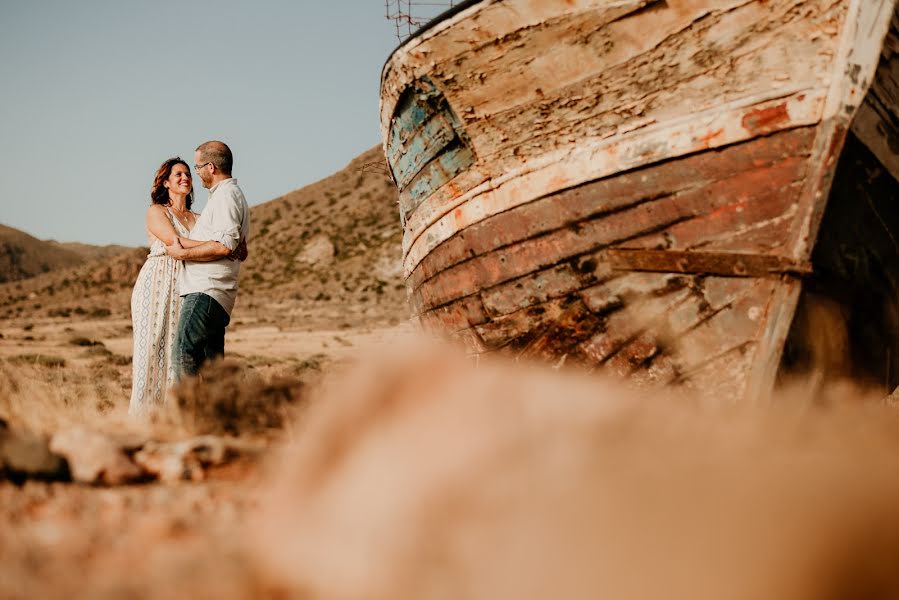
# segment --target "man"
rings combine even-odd
[[[173,361],[179,378],[196,374],[205,361],[224,354],[224,335],[236,300],[240,262],[229,256],[250,233],[250,217],[247,202],[236,180],[232,176],[233,156],[227,145],[220,141],[209,141],[199,146],[195,153],[195,169],[205,188],[209,189],[209,198],[206,206],[191,232],[191,239],[180,238],[165,250],[171,257],[185,261],[179,284],[182,306],[173,354]]]

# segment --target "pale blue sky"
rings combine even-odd
[[[153,174],[163,159],[178,154],[192,165],[194,147],[209,139],[223,139],[235,153],[235,173],[252,205],[264,202],[335,172],[360,153],[379,142],[378,93],[380,69],[397,42],[393,24],[385,19],[383,0],[276,0],[203,2],[192,0],[0,0],[0,221],[43,239],[145,245],[143,218]],[[206,193],[195,177],[197,209],[205,205]]]

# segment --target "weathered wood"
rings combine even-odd
[[[758,141],[736,145],[711,153],[703,153],[663,163],[649,170],[626,173],[559,192],[495,216],[464,229],[432,251],[411,274],[409,281],[413,288],[434,275],[464,260],[579,221],[587,218],[674,194],[693,191],[698,195],[719,196],[734,203],[744,202],[761,195],[765,205],[771,200],[770,194],[782,193],[782,188],[800,179],[803,167],[802,158],[808,156],[815,134],[812,128],[801,128],[773,135]],[[779,206],[794,199],[789,193],[773,199],[783,198]],[[690,202],[689,195],[683,202]]]
[[[724,405],[742,402],[745,395],[746,379],[746,372],[751,363],[753,343],[747,342],[728,347],[719,354],[707,357],[704,363],[689,371],[679,373],[672,383],[682,387],[690,392],[695,396],[704,397]]]
[[[450,340],[456,343],[460,346],[467,349],[470,354],[484,354],[491,351],[481,338],[475,328],[468,328],[456,332],[450,335]]]
[[[803,211],[799,199],[803,184],[799,181],[766,191],[764,184],[754,188],[758,193],[757,197],[738,200],[690,220],[679,223],[661,232],[630,241],[629,247],[681,250],[700,248],[704,251],[712,251],[775,254],[785,254],[791,230],[796,224],[797,218]]]
[[[423,126],[437,109],[434,105],[436,100],[442,97],[440,93],[430,80],[423,77],[417,84],[406,89],[397,104],[391,120],[391,126],[385,152],[388,162],[393,164],[406,152],[408,143]]]
[[[474,258],[440,273],[412,293],[421,297],[422,305],[429,308],[440,306],[478,289],[485,289],[542,268],[546,268],[568,258],[673,224],[688,217],[676,198],[670,197],[659,201],[646,204],[599,219],[589,220],[567,228]]]
[[[606,361],[604,368],[608,371],[622,377],[629,376],[644,367],[646,363],[657,356],[661,350],[659,343],[652,332],[643,332],[620,349],[616,354]]]
[[[558,320],[572,304],[579,301],[577,298],[566,297],[489,320],[473,328],[488,349],[497,349],[502,348],[514,341],[533,332],[545,329]]]
[[[456,134],[448,120],[442,114],[436,114],[429,119],[415,137],[406,144],[401,154],[392,165],[397,184],[400,189],[404,189],[411,179],[429,162],[433,159],[451,142],[456,138]]]
[[[477,173],[470,181],[484,182],[467,191],[456,185],[448,185],[434,192],[413,214],[405,229],[404,242],[404,268],[407,275],[438,245],[462,229],[490,217],[562,189],[586,183],[594,179],[633,169],[652,162],[702,151],[722,144],[709,145],[705,123],[720,130],[735,126],[745,133],[732,138],[736,142],[753,138],[740,123],[746,109],[734,109],[734,111],[720,110],[685,121],[675,129],[662,132],[648,129],[611,137],[599,143],[599,147],[570,145],[571,137],[565,148],[550,152],[523,166],[512,166],[500,175],[484,181],[484,161],[479,159]],[[784,129],[813,123],[823,104],[824,94],[798,92],[786,100],[792,120]],[[731,139],[724,136],[714,140]]]
[[[765,324],[765,318],[772,294],[778,287],[777,283],[767,280],[744,280],[748,284],[744,294],[733,300],[697,325],[681,333],[674,353],[683,371],[688,372],[713,357],[726,351],[730,348],[751,342],[756,342],[760,330]]]
[[[836,65],[843,68],[830,77],[827,99],[812,154],[812,167],[801,197],[810,199],[811,209],[803,222],[793,230],[791,256],[803,259],[809,258],[815,242],[839,156],[850,124],[873,79],[894,11],[895,2],[888,0],[845,0],[847,16],[843,24],[836,50]]]
[[[431,263],[433,269],[461,258],[460,253],[467,247],[475,256],[444,269],[415,288],[417,281],[429,273],[424,268],[410,279],[414,304],[424,310],[435,308],[478,290],[484,290],[575,257],[652,233],[664,237],[675,226],[742,202],[781,206],[792,202],[792,184],[802,177],[805,165],[799,157],[774,158],[786,148],[801,153],[802,149],[788,139],[808,140],[806,131],[795,130],[747,143],[745,155],[732,149],[673,162],[682,162],[698,172],[715,177],[711,182],[701,180],[672,194],[646,198],[641,193],[663,193],[664,187],[641,189],[636,178],[626,174],[607,182],[597,189],[560,192],[556,211],[551,197],[531,208],[522,207],[513,214],[483,223],[476,231],[459,233],[460,239]],[[674,176],[678,164],[667,165],[659,179],[663,182]],[[564,226],[554,231],[529,237],[532,232],[561,222]],[[610,190],[612,201],[604,203],[597,190]],[[565,222],[565,218],[586,214],[595,215],[577,222]],[[767,196],[780,193],[788,195],[786,199],[773,201]],[[768,162],[755,169],[750,167],[756,160]],[[623,208],[604,212],[603,205]],[[715,167],[703,167],[705,163],[718,163]],[[646,179],[651,182],[655,177],[647,172]],[[504,244],[515,239],[524,239],[518,243]],[[745,209],[747,215],[757,214],[753,210]],[[762,219],[770,216],[764,211],[760,212]]]
[[[409,211],[413,210],[421,201],[465,170],[474,161],[474,156],[470,148],[464,145],[456,143],[442,148],[443,152],[439,156],[428,162],[427,166],[422,169],[408,185],[408,190],[400,194],[401,203],[409,207]]]
[[[425,313],[421,315],[422,320],[428,324],[433,330],[448,333],[452,333],[487,322],[489,318],[483,302],[480,295],[472,295],[455,302]]]
[[[485,310],[492,316],[497,316],[563,296],[596,283],[611,276],[612,272],[609,263],[598,261],[598,255],[587,255],[571,262],[558,265],[486,290],[482,294]]]
[[[762,327],[756,333],[758,339],[755,357],[746,370],[746,385],[740,398],[748,402],[763,402],[770,398],[770,394],[773,389],[785,342],[789,333],[801,289],[801,283],[793,278],[785,277],[783,282],[774,289],[767,307],[760,320]],[[758,307],[753,306],[748,309],[750,316]]]
[[[796,276],[807,275],[812,272],[811,263],[797,261],[783,256],[737,253],[616,248],[603,252],[603,258],[608,261],[614,270],[702,274],[742,277],[767,277],[788,274]]]
[[[428,78],[423,78],[406,90],[399,102],[392,120],[390,135],[385,151],[389,165],[395,181],[400,190],[401,219],[404,223],[422,200],[464,171],[474,162],[474,155],[467,144],[458,119],[449,106],[441,93]]]
[[[870,150],[891,174],[894,179],[899,181],[899,5],[893,15],[890,29],[884,43],[882,52],[873,83],[852,125],[852,131]]]
[[[570,139],[584,140],[577,148],[590,149],[591,156],[577,165],[585,180],[601,176],[605,160],[597,160],[596,150],[607,141],[625,139],[629,132],[649,135],[645,143],[632,139],[626,148],[641,146],[635,164],[622,163],[627,154],[615,147],[611,173],[705,148],[722,146],[776,129],[819,121],[823,108],[822,96],[831,75],[846,4],[807,0],[709,2],[674,0],[646,12],[610,18],[607,2],[579,3],[575,6],[549,2],[539,9],[522,2],[505,3],[503,9],[472,10],[466,17],[477,21],[477,36],[494,30],[499,37],[454,44],[451,37],[472,34],[460,14],[458,28],[447,27],[394,56],[385,69],[383,92],[387,98],[419,73],[429,73],[456,108],[489,177],[495,180],[515,171],[516,178],[543,168],[539,158],[553,154],[556,173],[540,181],[569,176],[564,164],[574,159]],[[703,123],[684,147],[677,146],[678,107],[689,106],[694,124]],[[455,188],[428,221],[451,212],[454,199],[467,190]],[[708,119],[726,111],[729,105],[739,111],[722,124]],[[542,15],[530,25],[524,25],[534,10]],[[489,200],[491,208],[505,209],[504,202]],[[523,195],[540,190],[532,180]],[[470,216],[489,216],[490,210],[473,211]],[[528,201],[520,192],[501,195]],[[534,58],[536,47],[552,50]],[[439,244],[439,230],[427,238]],[[413,70],[396,69],[403,63]]]
[[[896,7],[892,0],[569,0],[485,0],[449,17],[395,52],[383,71],[381,118],[387,152],[400,175],[404,263],[413,309],[425,326],[449,333],[476,354],[497,352],[554,362],[574,361],[626,375],[650,385],[673,382],[702,388],[725,399],[760,399],[772,385],[801,287],[798,276],[810,276],[809,261],[846,133],[863,98],[867,97],[856,126],[861,134],[888,148],[890,131],[868,121],[890,117],[876,103],[893,96],[892,46],[882,44]],[[407,91],[421,85],[431,113],[412,110]]]
[[[625,348],[635,337],[650,330],[658,331],[664,329],[665,315],[689,298],[692,293],[690,289],[684,288],[662,295],[646,297],[639,300],[623,303],[621,308],[606,318],[603,331],[596,333],[588,343],[582,346],[582,350],[597,364],[603,363]]]
[[[592,336],[601,323],[600,319],[591,313],[581,301],[574,301],[555,319],[546,327],[519,337],[510,344],[519,359],[538,360],[554,363],[571,356],[576,361],[580,342]]]

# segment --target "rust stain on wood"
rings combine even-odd
[[[753,110],[747,113],[742,120],[743,127],[753,134],[758,135],[762,135],[779,129],[784,125],[788,123],[790,119],[786,103],[762,109]]]

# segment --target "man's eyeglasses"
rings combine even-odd
[[[201,165],[196,165],[195,163],[194,167],[195,171],[199,172],[201,169],[210,164],[212,164],[211,161],[209,162],[207,162]]]

